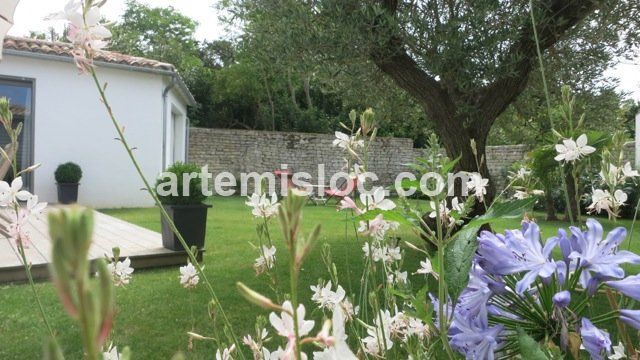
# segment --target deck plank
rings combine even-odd
[[[105,255],[111,255],[112,248],[118,246],[121,250],[121,257],[130,257],[134,267],[143,268],[150,267],[180,265],[185,263],[187,258],[185,252],[168,250],[163,247],[161,235],[153,231],[94,210],[94,229],[93,240],[89,255],[91,259],[101,258]],[[34,276],[40,279],[48,278],[48,269],[46,265],[50,260],[51,244],[48,231],[48,222],[46,213],[38,218],[32,218],[26,228],[31,237],[31,247],[24,249],[29,262],[34,265]],[[0,240],[0,282],[21,281],[26,280],[26,275],[21,269],[22,265],[15,244],[5,238]],[[6,209],[0,209],[0,228],[6,221]]]

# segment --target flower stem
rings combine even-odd
[[[436,200],[436,215],[437,247],[437,254],[440,270],[438,280],[438,291],[439,307],[438,311],[439,317],[439,334],[445,350],[450,360],[451,359],[455,359],[455,357],[448,341],[448,315],[445,309],[445,305],[447,302],[445,271],[443,271],[444,265],[444,258],[445,244],[442,232],[442,221],[440,211],[440,201]]]
[[[51,338],[54,342],[56,341],[55,334],[52,327],[49,322],[45,312],[40,298],[37,292],[31,271],[30,267],[27,261],[23,245],[20,241],[17,246],[20,254],[23,265],[25,269],[32,292],[35,299],[42,319],[48,331]]]
[[[625,326],[619,318],[616,321],[618,332],[624,344],[626,350],[628,354],[635,354],[635,349],[633,343],[630,338]],[[608,288],[606,290],[606,295],[610,305],[614,312],[619,311],[619,307],[614,294],[612,290]]]
[[[123,128],[118,122],[114,114],[106,95],[105,91],[98,78],[95,69],[91,68],[90,73],[98,90],[101,99],[110,119],[116,130],[119,137],[119,140],[127,152],[128,156],[140,178],[143,182],[145,189],[150,195],[159,209],[162,216],[179,241],[189,258],[192,264],[195,266],[212,298],[215,302],[220,312],[237,348],[242,346],[233,330],[233,327],[224,310],[211,284],[203,270],[203,268],[178,230],[154,191],[142,170],[134,154],[125,137]],[[245,359],[244,353],[240,352],[242,358]]]
[[[299,327],[298,310],[298,273],[296,265],[296,253],[295,248],[292,248],[290,255],[290,280],[291,296],[291,300],[293,311],[294,330],[295,336],[295,352],[297,360],[302,360],[301,353],[300,342]]]

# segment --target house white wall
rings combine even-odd
[[[35,103],[34,126],[34,162],[43,164],[34,174],[34,191],[42,200],[53,203],[57,201],[57,191],[53,173],[59,164],[69,161],[79,164],[83,171],[79,194],[79,203],[96,208],[150,206],[153,202],[147,193],[141,190],[143,186],[121,143],[115,140],[116,132],[101,102],[92,79],[85,75],[79,75],[73,63],[6,55],[0,64],[0,76],[22,77],[35,79],[34,94]],[[124,127],[126,136],[131,146],[136,147],[135,154],[146,176],[153,184],[157,175],[163,168],[163,111],[171,105],[186,112],[185,103],[172,90],[168,95],[169,105],[163,108],[163,92],[168,82],[164,75],[104,67],[99,67],[98,73],[102,81],[108,83],[107,95],[117,118]]]

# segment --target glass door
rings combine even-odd
[[[13,114],[13,126],[15,127],[22,122],[23,129],[20,135],[16,157],[18,169],[23,169],[33,164],[33,81],[27,80],[0,77],[0,97],[6,97],[10,102],[10,108]],[[4,128],[0,127],[0,146],[5,147],[9,144],[9,138]],[[24,185],[28,189],[32,190],[32,185],[33,181],[31,172],[23,176]],[[13,175],[10,170],[3,180],[11,182]]]

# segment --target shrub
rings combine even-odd
[[[194,164],[177,162],[166,170],[164,174],[157,179],[156,184],[156,192],[162,204],[169,205],[186,205],[201,204],[206,198],[202,191],[202,181],[201,177],[192,178],[189,183],[189,191],[188,195],[183,194],[183,188],[184,178],[183,174],[198,173],[201,171],[200,167]],[[177,195],[168,195],[164,196],[159,193],[158,189],[167,191],[172,190],[167,183],[170,178],[167,173],[175,174],[176,180],[176,189]],[[159,185],[164,185],[160,187]]]
[[[67,162],[58,166],[55,172],[54,176],[57,183],[78,183],[82,177],[82,171],[79,165],[72,162]]]

